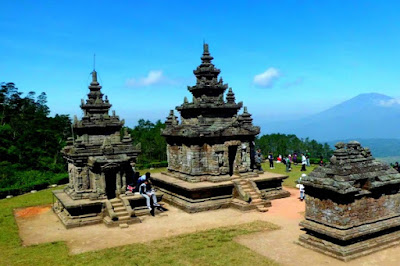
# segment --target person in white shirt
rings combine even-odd
[[[154,216],[154,208],[152,208],[150,200],[151,197],[153,201],[153,206],[159,208],[160,210],[161,205],[157,203],[157,198],[155,194],[155,192],[151,187],[150,182],[149,184],[148,179],[144,179],[146,180],[140,185],[139,190],[140,194],[146,199],[146,204],[149,210],[151,215]]]

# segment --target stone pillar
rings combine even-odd
[[[126,179],[126,171],[123,171],[122,174],[122,184],[121,191],[124,192],[126,191],[127,184]]]
[[[74,172],[73,179],[73,187],[75,191],[79,191],[79,185],[78,187],[79,181],[79,174],[80,174],[78,170],[78,167],[74,167],[73,174]]]
[[[116,190],[117,190],[116,192],[117,196],[121,194],[121,175],[119,171],[117,171],[115,176],[116,178]]]
[[[73,181],[74,169],[74,165],[72,163],[68,163],[68,168],[69,182],[68,187],[73,188]]]
[[[105,174],[106,173],[102,172],[99,179],[98,185],[98,189],[97,191],[102,194],[105,194],[106,181],[105,180]]]
[[[190,159],[190,161],[188,161],[188,164],[191,168],[190,174],[197,175],[201,173],[200,164],[200,147],[197,145],[193,145],[189,148],[191,148],[192,156]],[[189,160],[189,158],[187,159]]]
[[[89,169],[89,174],[88,174],[90,182],[90,187],[92,191],[92,192],[96,192],[97,188],[97,181],[98,179],[94,173]]]

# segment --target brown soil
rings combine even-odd
[[[31,245],[48,242],[59,241],[65,241],[73,254],[136,243],[146,242],[167,237],[225,226],[240,224],[258,220],[271,222],[282,227],[282,229],[268,232],[263,232],[237,237],[236,241],[258,253],[274,260],[284,265],[345,265],[343,262],[302,247],[294,243],[302,232],[298,224],[303,217],[305,207],[304,202],[299,201],[299,190],[291,188],[284,188],[291,193],[291,197],[272,201],[272,207],[265,213],[255,211],[243,212],[233,209],[224,209],[206,212],[191,214],[186,213],[172,206],[165,206],[170,210],[154,217],[146,216],[141,218],[142,223],[130,225],[128,229],[120,229],[119,227],[109,228],[101,224],[66,230],[56,216],[48,206],[22,209],[15,212],[16,219],[20,230],[20,235],[24,245]],[[350,262],[346,265],[397,265],[400,258],[400,246],[381,251]],[[138,238],[137,232],[141,232]],[[25,215],[33,213],[36,215]]]
[[[39,206],[31,207],[20,209],[16,209],[14,212],[15,217],[20,218],[26,218],[38,215],[48,211],[52,208],[51,207],[50,205],[48,206]]]

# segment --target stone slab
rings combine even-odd
[[[343,261],[347,261],[363,256],[400,244],[400,231],[395,231],[397,232],[390,233],[353,244],[345,246],[341,246],[325,240],[306,234],[300,236],[297,244]]]

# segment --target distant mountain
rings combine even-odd
[[[382,94],[374,93],[367,94],[361,94],[324,111],[300,120],[293,121],[271,122],[261,126],[263,134],[276,133],[294,134],[300,137],[314,139],[320,141],[324,141],[352,139],[356,140],[361,139],[400,139],[400,106],[394,98]]]

